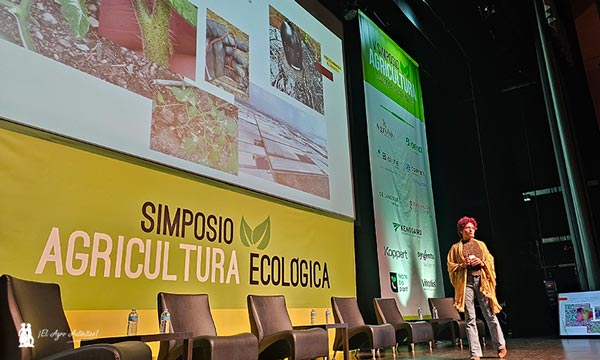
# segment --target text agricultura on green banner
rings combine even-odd
[[[368,18],[362,14],[359,18],[361,33],[361,43],[364,80],[407,110],[422,122],[424,121],[421,87],[419,77],[418,64]]]

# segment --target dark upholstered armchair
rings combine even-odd
[[[63,309],[59,284],[37,282],[19,279],[8,275],[1,275],[0,280],[0,358],[15,360],[59,359],[68,360],[76,359],[109,360],[151,360],[152,354],[150,347],[144,343],[135,341],[129,341],[113,344],[98,344],[80,347],[75,349],[72,340],[68,335],[71,331]],[[34,342],[32,347],[20,347],[21,343],[19,333],[22,328],[22,324],[30,324]],[[44,328],[51,332],[56,331],[65,336],[37,336]]]
[[[360,312],[356,298],[352,297],[342,298],[344,297],[331,297],[331,303],[336,323],[346,323],[348,326],[349,348],[353,349],[370,348],[373,359],[375,359],[376,351],[382,348],[391,347],[393,352],[393,356],[395,359],[396,351],[396,334],[393,326],[389,324],[373,325],[366,325]],[[333,347],[335,351],[341,350],[343,345],[343,340],[341,331],[337,328]]]
[[[263,360],[280,359],[288,358],[292,360],[314,359],[320,357],[327,359],[329,355],[328,342],[328,336],[326,330],[319,328],[313,328],[298,330],[293,328],[287,309],[284,296],[280,295],[270,296],[248,295],[247,301],[251,330],[253,334],[257,336],[259,344],[259,359]]]
[[[444,298],[428,298],[428,305],[432,314],[434,305],[437,309],[439,319],[432,321],[432,325],[434,329],[434,335],[437,341],[445,337],[451,340],[454,346],[458,343],[462,350],[463,346],[463,339],[467,338],[466,327],[466,321],[460,318],[460,314],[454,306],[454,300],[451,296]],[[476,319],[478,331],[483,346],[486,347],[485,334],[485,323],[480,319]]]
[[[245,333],[228,336],[217,336],[215,324],[210,309],[208,294],[179,294],[160,292],[157,297],[157,305],[159,317],[166,307],[171,314],[171,332],[182,332],[191,331],[193,335],[193,360],[258,360],[258,345],[257,338],[249,333]],[[181,359],[183,354],[183,346],[181,342],[171,341],[161,341],[160,346],[158,360],[170,360]]]
[[[373,301],[379,325],[387,323],[392,325],[396,331],[396,339],[397,343],[401,343],[406,337],[409,351],[414,351],[414,343],[428,343],[430,351],[432,350],[433,339],[433,332],[432,325],[427,322],[405,322],[403,317],[394,298],[375,298]]]

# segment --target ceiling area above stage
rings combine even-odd
[[[430,67],[434,71],[438,63],[447,63],[452,57],[471,62],[484,62],[496,67],[504,88],[519,86],[530,82],[537,78],[537,68],[534,45],[535,33],[535,18],[532,0],[458,0],[454,1],[442,0],[319,0],[339,18],[348,23],[355,20],[344,20],[344,16],[352,14],[351,10],[360,9],[375,21],[393,39],[418,59],[426,59],[425,72]]]

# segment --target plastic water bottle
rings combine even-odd
[[[432,315],[433,319],[438,319],[438,311],[436,307],[434,305],[432,308]]]
[[[421,307],[418,307],[417,313],[418,317],[418,320],[423,320],[423,313]]]
[[[325,313],[326,323],[327,324],[329,324],[331,320],[331,313],[330,309],[326,309]]]
[[[135,308],[132,308],[130,313],[128,315],[127,331],[127,335],[137,335],[137,331],[138,321],[139,318]]]
[[[165,308],[163,312],[161,314],[160,319],[159,332],[162,333],[168,333],[170,332],[171,324],[170,318],[171,316],[167,308]]]
[[[315,309],[312,309],[311,312],[310,322],[311,324],[315,324],[316,320],[316,318],[317,314]]]

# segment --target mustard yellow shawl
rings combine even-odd
[[[467,269],[460,266],[466,260],[463,256],[463,244],[461,240],[451,246],[447,258],[447,266],[450,280],[455,290],[454,305],[460,312],[464,312],[465,302],[465,295],[467,276]],[[495,314],[501,311],[502,307],[500,306],[496,297],[496,276],[494,263],[494,259],[484,242],[474,239],[483,252],[482,260],[485,265],[481,270],[480,292],[488,298],[491,310]]]

